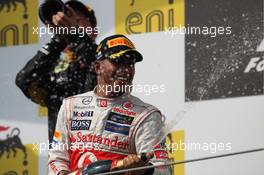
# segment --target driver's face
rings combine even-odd
[[[126,85],[131,85],[134,77],[135,71],[135,63],[131,61],[127,60],[122,60],[122,62],[120,62],[110,61],[109,59],[105,59],[99,62],[100,66],[99,71],[97,71],[98,76],[103,79],[106,84],[113,85],[123,86]]]
[[[90,22],[89,19],[90,18],[88,18],[83,14],[80,12],[76,10],[75,11],[75,12],[77,16],[77,22],[80,28],[81,27],[85,27],[83,28],[92,27]]]
[[[97,36],[97,32],[96,32],[94,27],[92,25],[89,18],[84,15],[83,13],[76,10],[75,11],[75,12],[77,16],[77,22],[79,27],[83,28],[83,31],[87,33],[87,34],[91,39],[95,40],[95,39]]]

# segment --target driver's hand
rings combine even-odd
[[[133,168],[137,167],[146,166],[149,164],[141,160],[140,156],[134,154],[130,154],[132,155],[129,155],[125,158],[123,160],[123,165],[125,169]],[[141,175],[147,170],[137,170],[139,171],[134,171],[126,173],[126,174]]]
[[[68,28],[69,32],[71,29],[71,27],[75,27],[76,28],[81,27],[87,29],[87,28],[91,28],[91,31],[86,34],[91,38],[94,39],[96,38],[98,30],[97,32],[94,27],[93,29],[90,21],[89,18],[87,18],[77,14],[74,10],[74,9],[67,5],[67,10],[68,8],[67,14],[63,13],[64,12],[59,12],[52,17],[52,23],[51,25],[56,28],[57,27],[64,27]]]
[[[73,9],[69,6],[67,6],[67,7],[69,14],[66,15],[66,14],[62,12],[58,12],[57,14],[53,15],[52,21],[55,26],[60,27],[68,27],[66,28],[74,27],[78,27],[78,19],[79,17]]]
[[[67,175],[71,173],[68,171],[63,170],[61,171],[60,171],[58,175]]]

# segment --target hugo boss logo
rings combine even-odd
[[[72,120],[71,123],[71,130],[89,130],[91,124],[91,120]]]

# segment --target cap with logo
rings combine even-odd
[[[113,35],[102,40],[98,46],[96,52],[96,60],[102,60],[107,58],[114,61],[121,61],[124,59],[130,59],[134,61],[135,62],[139,62],[143,60],[143,58],[141,54],[137,51],[134,45],[126,36],[119,34],[117,35]]]

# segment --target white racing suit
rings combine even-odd
[[[131,154],[139,154],[144,152],[148,152],[154,149],[154,158],[150,160],[151,165],[162,164],[168,162],[168,157],[165,144],[164,142],[158,144],[152,145],[155,141],[159,140],[160,132],[165,123],[159,110],[151,105],[145,103],[136,97],[129,94],[125,94],[121,97],[110,99],[99,97],[92,91],[86,93],[67,98],[64,100],[58,115],[57,125],[52,144],[53,148],[49,152],[49,175],[57,175],[60,171],[64,170],[72,172],[85,167],[89,164],[98,160],[107,160],[122,159]],[[154,174],[171,174],[171,167],[161,167],[154,170]]]

